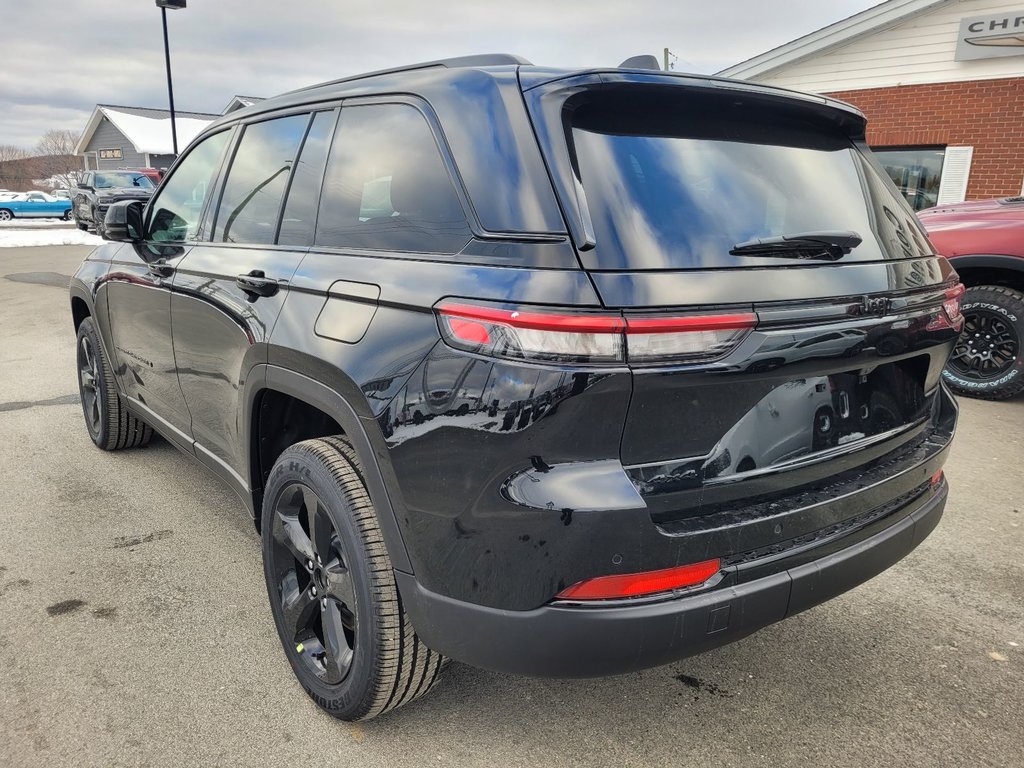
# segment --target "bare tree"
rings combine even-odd
[[[13,145],[0,145],[0,188],[17,190],[25,186],[26,182],[31,183],[31,171],[25,167],[32,164],[25,161],[30,157],[30,153],[23,148]],[[27,180],[25,170],[29,170]]]
[[[74,154],[77,144],[81,137],[80,133],[65,129],[53,129],[45,132],[36,147],[36,153],[40,159],[40,174],[55,188],[71,188],[77,180],[77,175],[82,169],[82,159]]]
[[[12,160],[17,160],[24,159],[30,156],[27,150],[14,145],[0,145],[0,163],[6,162]]]

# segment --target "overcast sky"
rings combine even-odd
[[[371,70],[432,59],[485,52],[513,52],[539,64],[573,67],[614,66],[633,54],[648,53],[659,56],[666,45],[678,55],[677,70],[709,74],[874,5],[872,0],[529,0],[497,3],[486,0],[319,0],[188,0],[188,9],[168,12],[176,107],[183,110],[220,112],[234,94],[269,96],[306,85]],[[62,3],[23,0],[4,3],[0,20],[0,143],[32,147],[44,131],[53,128],[83,129],[95,103],[166,107],[167,97],[159,11],[152,0],[79,0]]]

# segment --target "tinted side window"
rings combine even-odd
[[[219,242],[251,243],[268,244],[274,242],[280,209],[294,157],[309,120],[308,113],[260,122],[246,126],[226,179],[216,218],[213,241]]]
[[[303,145],[293,173],[278,238],[280,244],[307,246],[312,245],[317,211],[327,154],[336,117],[336,112],[317,112]]]
[[[470,240],[471,232],[430,127],[423,115],[415,107],[399,104],[343,107],[328,163],[317,223],[316,244],[320,246],[448,253],[456,253]]]
[[[174,242],[194,239],[199,226],[200,218],[212,178],[218,167],[228,140],[229,131],[223,131],[204,140],[192,149],[179,165],[151,203],[149,238],[159,242]]]

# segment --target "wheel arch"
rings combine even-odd
[[[1024,257],[1002,255],[978,254],[954,257],[950,260],[964,285],[969,288],[984,285],[997,285],[1024,292]]]
[[[246,400],[250,485],[255,520],[259,527],[265,481],[273,462],[286,445],[281,441],[275,444],[266,428],[275,424],[263,420],[274,416],[273,406],[287,403],[290,409],[298,408],[304,417],[313,419],[306,433],[299,431],[299,440],[341,433],[349,441],[359,457],[364,478],[379,521],[393,566],[398,570],[412,573],[412,568],[399,527],[395,508],[385,477],[391,478],[391,488],[394,482],[393,471],[387,461],[387,449],[382,435],[371,438],[373,425],[366,422],[339,392],[315,379],[292,370],[270,365],[259,365],[248,377],[250,385]]]
[[[76,332],[85,318],[92,316],[92,310],[88,302],[85,298],[72,290],[70,301],[74,328]]]

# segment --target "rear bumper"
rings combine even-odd
[[[548,605],[529,611],[507,611],[459,601],[423,589],[411,574],[396,573],[402,598],[420,638],[435,651],[471,665],[503,672],[546,677],[583,677],[623,673],[663,664],[732,642],[844,592],[882,572],[914,549],[935,528],[944,510],[949,487],[944,482],[889,517],[899,521],[847,547],[767,576],[728,587],[652,604],[610,607],[575,607]]]

